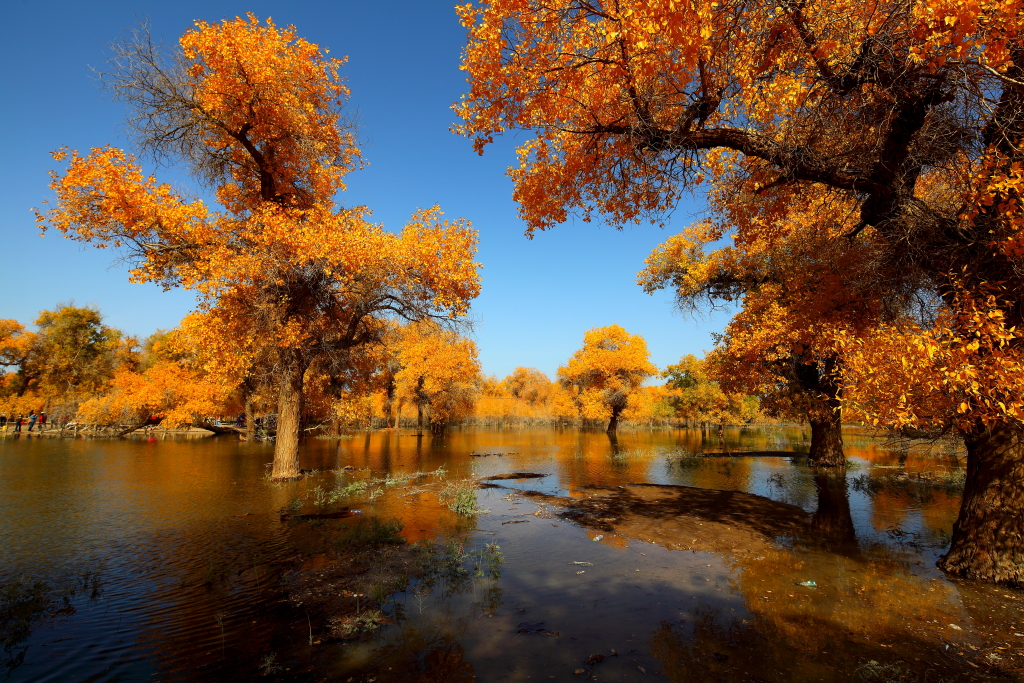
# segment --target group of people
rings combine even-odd
[[[48,423],[47,414],[41,410],[38,414],[32,409],[28,415],[8,416],[4,414],[0,414],[0,432],[5,431],[12,431],[18,433],[22,432],[25,425],[27,425],[27,431],[32,432],[38,427],[39,432],[46,430],[48,424],[52,424],[61,423],[61,426],[66,425],[68,418],[60,418],[53,423]]]

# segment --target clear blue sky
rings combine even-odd
[[[0,174],[0,233],[3,264],[0,268],[0,316],[31,324],[39,311],[63,301],[98,305],[110,325],[139,336],[174,326],[193,306],[193,296],[183,290],[165,292],[151,285],[131,285],[114,252],[87,247],[52,233],[39,237],[30,209],[49,197],[47,170],[54,167],[49,152],[63,145],[82,150],[107,143],[125,146],[121,123],[125,111],[94,84],[89,67],[104,65],[107,45],[140,19],[149,18],[154,35],[171,45],[197,18],[212,21],[251,12],[282,25],[294,24],[302,36],[350,59],[344,71],[352,90],[351,107],[358,112],[368,167],[349,176],[349,190],[339,201],[372,207],[375,220],[397,230],[416,208],[440,204],[448,217],[468,217],[480,233],[479,261],[483,263],[483,292],[474,305],[475,335],[485,373],[505,376],[519,365],[536,367],[551,375],[580,346],[585,329],[616,323],[647,338],[653,361],[663,367],[686,353],[700,354],[712,346],[710,333],[724,327],[723,315],[695,320],[673,312],[670,294],[645,295],[634,280],[649,252],[672,233],[647,225],[618,231],[606,225],[566,224],[528,241],[511,198],[512,186],[505,173],[518,140],[509,136],[477,157],[468,141],[448,132],[455,117],[449,106],[466,90],[465,75],[457,68],[465,35],[448,0],[281,2],[56,2],[8,0],[4,14],[2,123],[5,136]],[[675,229],[685,226],[701,207],[697,202],[675,212]],[[187,186],[188,179],[161,168],[158,177]]]

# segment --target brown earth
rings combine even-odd
[[[807,531],[810,519],[808,513],[799,507],[748,493],[703,489],[676,485],[629,484],[620,486],[586,486],[579,489],[586,497],[561,497],[530,491],[521,492],[524,496],[562,508],[561,516],[586,527],[678,550],[695,550],[738,555],[763,552],[771,548],[773,539],[784,536],[798,536]]]

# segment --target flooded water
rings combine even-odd
[[[901,451],[868,434],[846,434],[850,467],[844,480],[816,475],[800,455],[810,434],[797,428],[727,430],[723,440],[694,431],[626,431],[612,441],[603,433],[543,430],[468,430],[437,437],[382,431],[334,441],[310,439],[302,448],[302,467],[314,471],[302,481],[278,484],[264,477],[273,447],[219,438],[76,440],[28,438],[0,440],[0,580],[7,611],[39,581],[61,598],[5,643],[0,668],[13,681],[239,680],[450,681],[604,680],[615,681],[1019,680],[1024,662],[1024,594],[1017,590],[950,581],[933,567],[946,546],[959,505],[957,452],[944,447]],[[300,573],[316,570],[320,529],[342,529],[351,519],[283,523],[280,512],[330,511],[324,494],[356,481],[378,481],[341,501],[365,518],[398,519],[407,540],[454,540],[470,554],[496,542],[504,559],[498,576],[466,574],[460,581],[416,582],[385,600],[381,610],[389,623],[364,638],[339,643],[323,637],[316,617],[282,598]],[[754,494],[709,513],[645,519],[648,526],[565,516],[566,507],[645,483]],[[440,503],[435,490],[416,482],[473,480],[515,472],[545,475],[530,479],[501,479],[477,492],[477,514],[459,515]],[[754,504],[792,516],[799,531],[768,532],[770,519],[759,526]],[[400,474],[443,471],[408,481]],[[738,524],[747,535],[722,536]]]

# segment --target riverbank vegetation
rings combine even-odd
[[[353,429],[407,428],[439,432],[451,426],[556,425],[615,429],[620,421],[632,427],[664,427],[759,424],[773,421],[752,394],[727,393],[710,374],[708,362],[690,355],[661,371],[651,364],[644,340],[615,325],[586,332],[584,346],[561,368],[556,381],[534,368],[518,367],[506,378],[482,375],[474,340],[431,321],[404,324],[389,323],[378,339],[338,362],[310,364],[303,377],[304,401],[299,423],[304,434],[337,437]],[[255,368],[244,377],[219,373],[215,357],[204,351],[185,325],[172,331],[158,331],[141,341],[103,324],[101,312],[94,308],[62,304],[39,315],[37,333],[13,320],[1,321],[0,355],[10,367],[0,380],[0,413],[10,418],[47,413],[49,432],[76,434],[122,435],[144,427],[197,427],[268,439],[276,433],[277,381],[272,368]]]

